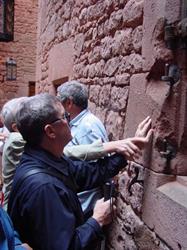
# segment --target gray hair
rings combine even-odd
[[[73,80],[71,81],[65,82],[64,84],[60,85],[57,89],[57,94],[62,103],[66,101],[68,99],[72,99],[73,103],[82,109],[86,109],[88,106],[88,91],[87,86],[75,80]]]
[[[57,97],[51,95],[46,93],[42,94],[40,94],[27,98],[29,99],[20,105],[21,106],[19,110],[16,115],[16,123],[19,131],[24,139],[28,144],[32,146],[39,146],[43,138],[45,125],[52,123],[55,119],[57,119],[59,111],[58,106],[61,106],[61,102],[59,101]]]
[[[16,122],[15,119],[15,117],[21,103],[27,99],[27,97],[18,97],[20,98],[15,98],[10,100],[5,103],[1,111],[1,115],[3,119],[3,122],[5,126],[9,131],[9,132],[13,132],[12,125],[12,124]]]

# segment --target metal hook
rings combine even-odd
[[[169,86],[169,90],[167,94],[166,93],[167,98],[170,94],[172,90],[173,85],[179,81],[181,77],[181,72],[179,68],[176,64],[170,64],[170,66],[167,62],[165,65],[165,75],[161,77],[161,80],[166,82]]]

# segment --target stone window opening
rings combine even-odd
[[[14,0],[0,0],[0,41],[5,42],[13,41],[14,35]]]
[[[29,84],[28,88],[29,86],[28,91],[28,96],[34,96],[36,92],[35,89],[36,91],[36,85],[35,81],[29,81],[29,82],[28,86]]]
[[[53,87],[55,92],[55,96],[57,93],[57,88],[62,84],[68,81],[69,79],[69,78],[67,75],[66,77],[60,78],[53,81]]]

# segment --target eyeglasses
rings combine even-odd
[[[70,114],[66,111],[65,111],[62,117],[63,118],[57,118],[51,122],[50,123],[50,124],[55,123],[62,120],[66,120],[69,124],[70,120]]]

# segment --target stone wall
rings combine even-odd
[[[10,42],[0,42],[0,107],[8,100],[15,97],[20,96],[27,96],[29,91],[29,82],[35,81],[36,54],[36,34],[37,4],[37,0],[15,0],[14,25],[14,40]],[[6,81],[6,62],[7,58],[12,58],[16,61],[17,65],[17,79],[14,81]]]
[[[141,41],[142,37],[143,5],[143,1],[129,1],[127,4],[126,1],[65,1],[64,5],[61,1],[55,2],[47,1],[40,1],[39,7],[40,17],[38,24],[39,28],[38,59],[37,75],[38,87],[38,91],[49,91],[53,93],[51,82],[57,78],[58,72],[53,78],[51,71],[58,67],[61,77],[67,76],[70,78],[75,78],[80,80],[89,86],[90,92],[90,106],[94,113],[96,113],[106,125],[110,139],[123,137],[125,116],[130,80],[131,75],[142,71]],[[63,61],[65,57],[63,51],[61,55],[62,58],[57,65],[55,60],[61,46],[62,48],[67,40],[67,44],[73,40],[73,47],[69,53],[73,55],[73,60],[70,66],[70,71],[63,72],[66,65]],[[51,59],[51,49],[53,52],[58,45],[58,49],[54,60]]]
[[[107,245],[109,249],[121,250],[126,249],[132,250],[137,249],[152,250],[187,249],[187,243],[185,238],[187,205],[184,201],[187,193],[186,183],[186,177],[182,178],[178,175],[187,175],[185,166],[186,152],[186,145],[183,140],[186,133],[186,119],[183,114],[186,114],[186,61],[181,61],[178,53],[174,53],[166,48],[164,40],[164,31],[165,19],[172,23],[178,22],[180,18],[180,0],[105,0],[101,1],[95,0],[73,0],[59,1],[39,0],[39,7],[37,57],[37,92],[49,92],[55,94],[56,83],[62,83],[68,79],[77,79],[89,86],[90,108],[105,124],[110,139],[117,139],[133,135],[139,122],[149,114],[152,118],[155,133],[153,143],[146,151],[142,158],[135,163],[131,163],[118,177],[119,188],[120,194],[118,198],[118,212],[117,217],[109,229]],[[180,82],[174,86],[168,98],[169,85],[165,82],[161,82],[161,78],[164,74],[165,63],[174,63],[178,63],[181,67],[183,76]],[[164,143],[166,139],[173,145],[178,148],[175,158],[168,160],[160,155],[165,149]],[[175,193],[180,198],[175,200]]]

